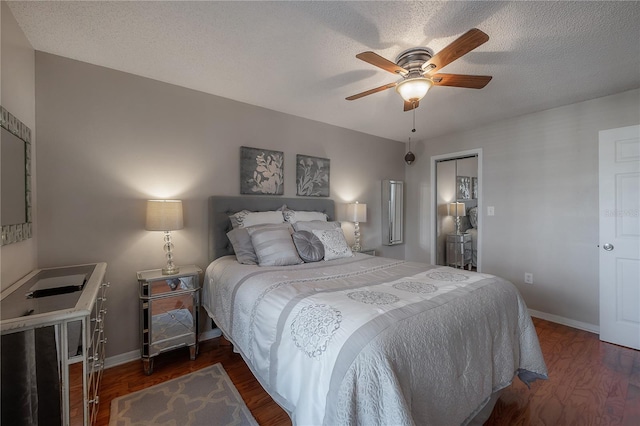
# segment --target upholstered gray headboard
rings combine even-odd
[[[330,220],[334,220],[334,201],[326,198],[291,198],[256,196],[210,196],[209,201],[209,260],[211,261],[225,255],[234,254],[233,249],[226,235],[232,229],[229,215],[244,209],[252,211],[270,211],[279,209],[284,205],[293,210],[310,211],[317,211],[326,213]]]

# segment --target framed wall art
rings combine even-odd
[[[471,178],[468,176],[456,176],[456,198],[459,200],[463,200],[470,199],[471,191]]]
[[[472,197],[473,199],[477,199],[478,197],[478,179],[477,177],[473,177],[471,178],[472,186]]]
[[[284,152],[247,147],[241,147],[240,164],[240,176],[241,186],[240,190],[241,194],[259,194],[284,195]]]
[[[296,157],[296,183],[298,196],[306,196],[329,197],[330,193],[330,159],[303,155],[298,154]]]

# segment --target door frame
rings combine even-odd
[[[437,225],[437,200],[436,163],[442,161],[449,160],[453,160],[466,157],[477,156],[478,166],[478,236],[478,240],[477,245],[478,249],[477,258],[477,271],[481,273],[483,251],[484,252],[482,245],[483,237],[483,181],[483,152],[482,148],[478,148],[433,156],[430,158],[431,206],[431,218],[430,222],[431,236],[431,250],[430,263],[436,265]]]

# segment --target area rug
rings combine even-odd
[[[189,374],[112,400],[109,426],[138,425],[198,425],[258,425],[220,363]]]

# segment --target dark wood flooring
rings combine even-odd
[[[535,381],[530,390],[517,379],[502,395],[486,425],[611,425],[640,426],[640,351],[600,342],[596,334],[533,318],[549,372],[549,381]],[[100,404],[97,425],[108,425],[110,403],[113,398],[180,376],[218,362],[222,364],[254,416],[260,425],[291,425],[288,416],[269,396],[260,386],[240,356],[234,353],[228,343],[221,338],[221,342],[209,341],[200,344],[200,353],[195,361],[190,361],[187,348],[162,354],[155,359],[154,372],[151,376],[144,375],[141,361],[132,362],[105,370],[100,391]]]

